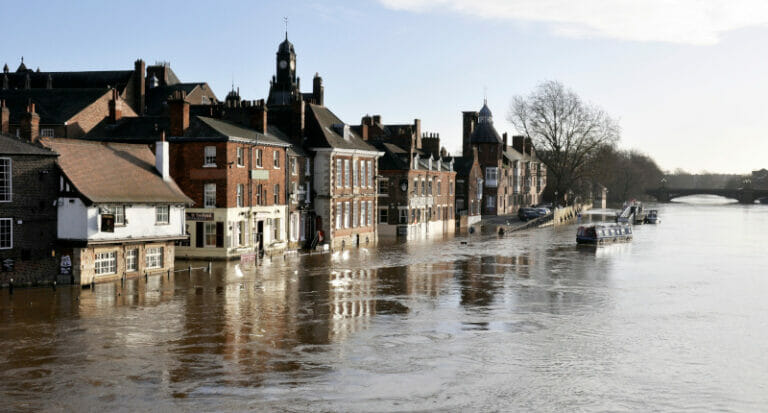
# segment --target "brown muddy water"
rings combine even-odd
[[[768,207],[718,203],[714,198],[701,197],[694,202],[659,205],[662,224],[635,227],[635,242],[592,249],[575,247],[575,226],[531,230],[505,237],[487,236],[459,237],[431,242],[383,243],[379,248],[274,260],[254,269],[219,262],[211,275],[200,271],[96,286],[95,291],[73,288],[0,290],[0,411],[415,411],[768,411]]]

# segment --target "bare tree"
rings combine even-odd
[[[601,109],[592,105],[584,103],[577,94],[555,81],[541,83],[529,96],[514,96],[507,118],[520,133],[532,139],[538,156],[547,166],[549,174],[548,185],[552,185],[559,199],[568,191],[576,190],[589,171],[591,161],[601,147],[615,144],[619,138],[619,125]]]

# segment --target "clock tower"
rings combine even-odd
[[[299,88],[299,80],[296,75],[296,54],[293,44],[287,39],[287,31],[285,39],[279,46],[276,55],[276,74],[273,78],[270,87],[270,91],[268,99],[268,104],[273,105],[287,105],[298,99],[302,99]]]

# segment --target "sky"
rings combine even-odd
[[[446,149],[457,154],[461,147],[461,111],[479,110],[486,95],[498,132],[515,132],[506,117],[512,97],[529,94],[543,81],[558,80],[618,120],[622,130],[619,147],[639,151],[653,157],[662,169],[743,174],[768,166],[768,103],[768,2],[755,0],[381,0],[293,1],[152,1],[112,2],[84,0],[76,2],[38,2],[33,13],[25,2],[0,1],[5,18],[0,33],[0,60],[14,71],[23,55],[27,66],[45,71],[132,69],[134,60],[167,61],[183,82],[207,81],[222,100],[234,83],[244,99],[265,99],[275,67],[275,53],[285,34],[284,16],[288,18],[288,36],[297,51],[297,69],[306,92],[316,71],[324,79],[326,105],[347,123],[358,124],[362,116],[380,114],[384,123],[409,123],[419,117],[424,132],[438,132]]]

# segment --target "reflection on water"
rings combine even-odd
[[[383,244],[381,248],[279,259],[254,267],[215,262],[212,274],[195,271],[97,285],[93,291],[73,288],[17,289],[13,297],[0,290],[0,393],[8,409],[21,411],[102,409],[157,410],[316,410],[320,411],[487,410],[736,410],[764,410],[768,404],[768,372],[763,348],[768,334],[764,252],[768,207],[735,205],[713,205],[704,203],[659,205],[663,225],[636,227],[634,242],[592,249],[576,248],[574,227],[528,231],[506,237],[478,236],[440,241]]]

